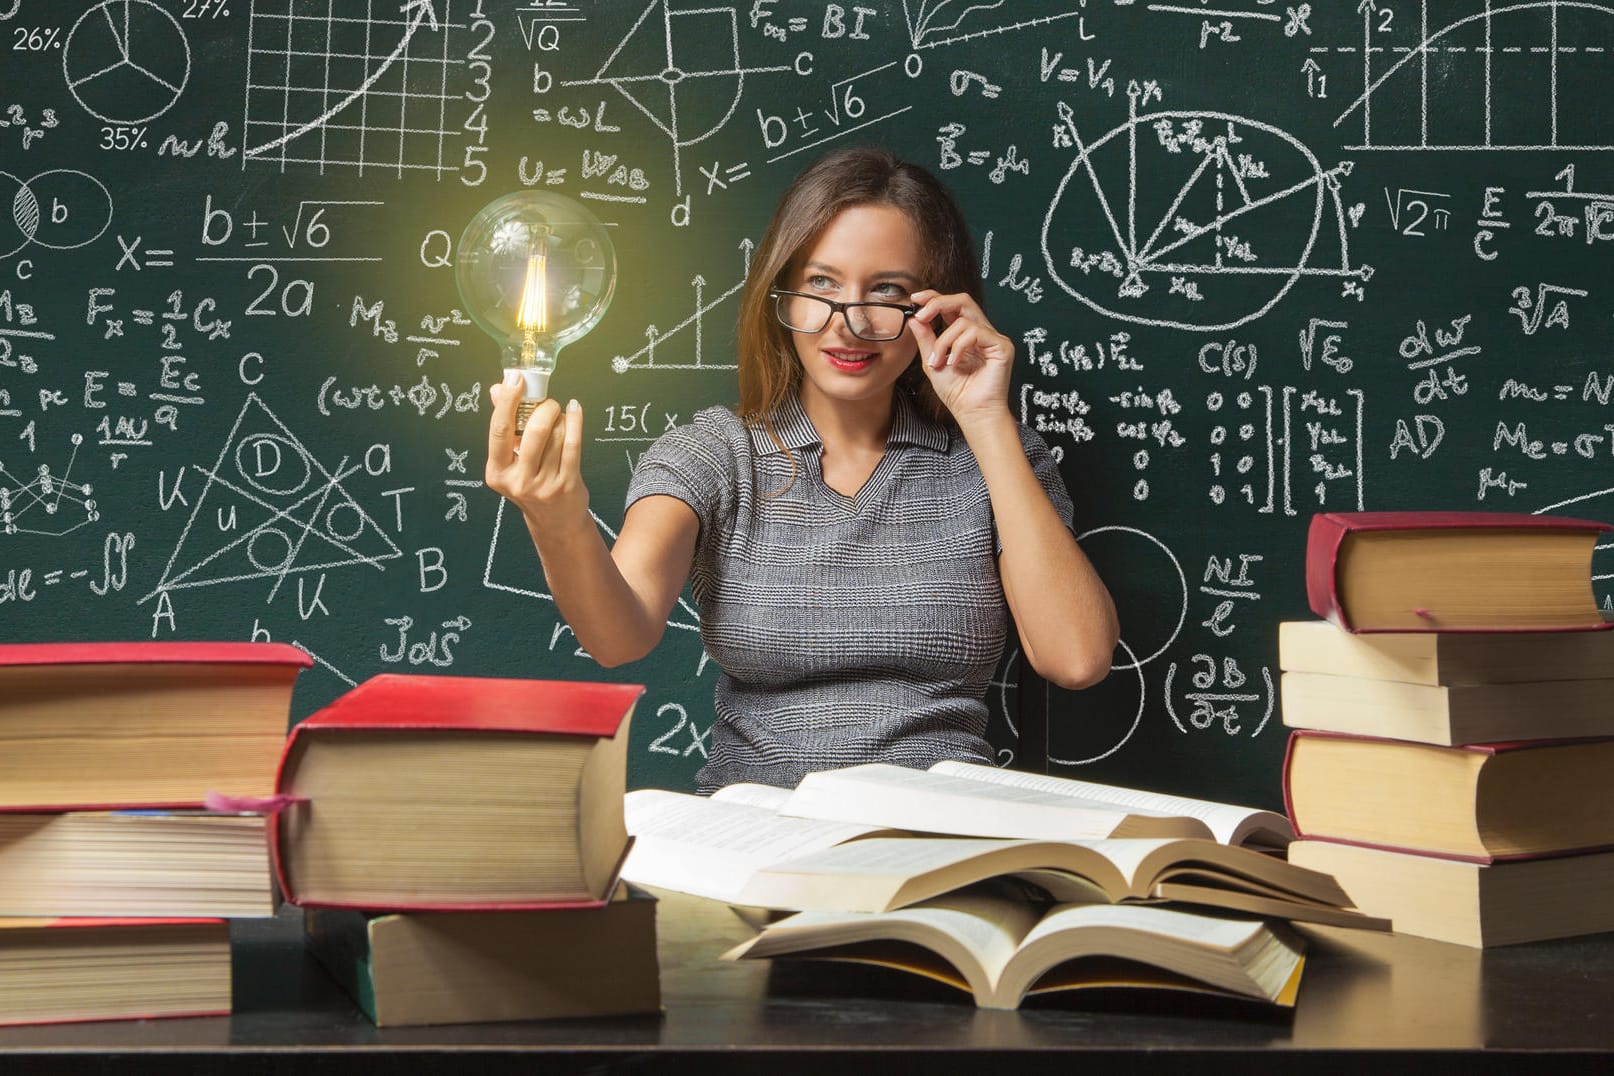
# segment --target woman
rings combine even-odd
[[[696,780],[703,793],[740,780],[793,786],[805,772],[876,760],[923,768],[946,758],[990,763],[984,696],[1013,614],[1024,658],[1045,678],[1070,689],[1090,685],[1106,675],[1118,634],[1113,603],[1073,537],[1071,502],[1045,443],[1014,420],[1007,401],[1015,346],[987,320],[966,224],[950,193],[929,172],[874,149],[846,149],[814,163],[786,192],[750,267],[739,319],[740,413],[712,406],[661,438],[644,454],[630,484],[624,525],[610,550],[590,517],[580,463],[584,419],[578,405],[546,401],[534,412],[518,445],[513,432],[520,385],[495,386],[486,482],[521,509],[557,605],[583,647],[605,666],[639,660],[657,644],[680,591],[692,577],[706,651],[721,669],[709,758]]]

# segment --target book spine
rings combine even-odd
[[[1328,513],[1313,514],[1308,531],[1305,561],[1306,590],[1310,608],[1320,617],[1347,631],[1352,630],[1338,599],[1336,568],[1339,549],[1349,528],[1345,522]]]
[[[1297,840],[1303,836],[1295,816],[1291,784],[1291,769],[1296,741],[1300,734],[1300,730],[1292,730],[1286,741],[1284,755],[1281,766],[1281,788],[1285,813]]]

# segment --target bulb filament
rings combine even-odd
[[[516,317],[517,325],[523,332],[523,365],[529,365],[535,360],[536,352],[535,336],[547,330],[547,253],[543,249],[529,253],[521,303]]]

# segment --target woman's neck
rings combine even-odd
[[[850,401],[833,399],[815,391],[810,384],[804,384],[800,396],[802,407],[827,449],[834,449],[883,452],[894,418],[894,395],[889,393],[881,397]]]

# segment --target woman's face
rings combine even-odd
[[[791,271],[782,285],[786,289],[840,302],[910,303],[912,293],[927,286],[919,277],[923,261],[920,241],[912,222],[901,210],[887,204],[849,207],[836,215]],[[851,332],[844,312],[836,312],[821,333],[790,332],[804,375],[801,391],[805,402],[814,395],[830,400],[849,402],[889,397],[897,379],[916,357],[917,345],[905,322],[897,339],[881,342],[865,340]],[[859,318],[859,328],[867,332],[866,322]]]

